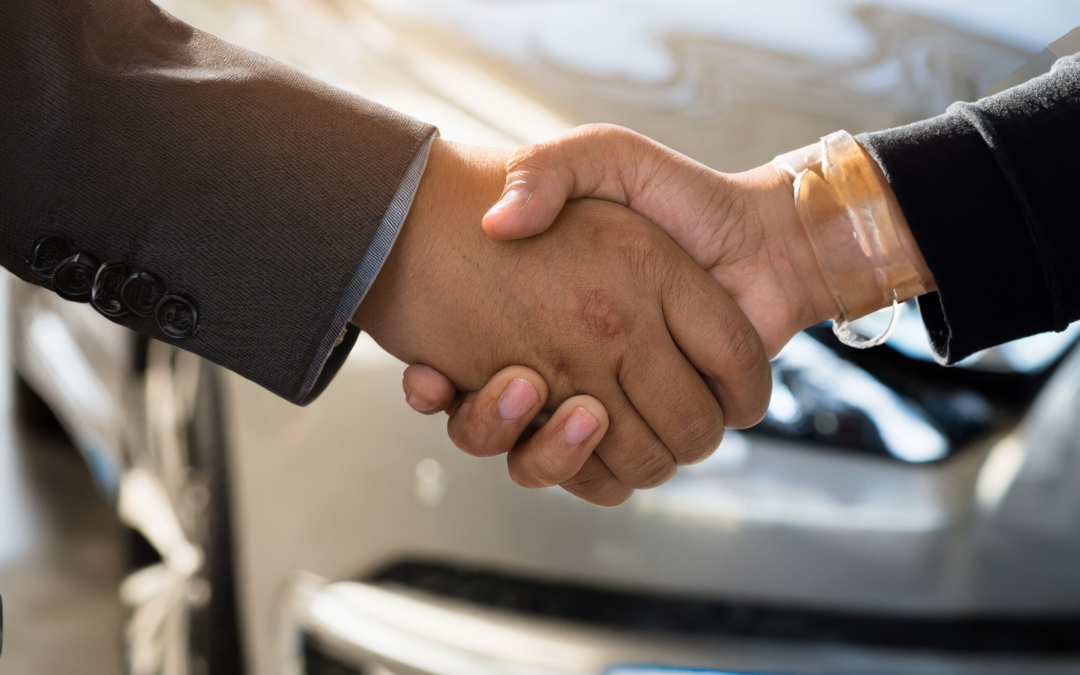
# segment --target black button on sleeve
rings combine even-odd
[[[110,317],[118,317],[127,313],[127,308],[122,300],[121,291],[128,274],[128,266],[122,263],[110,263],[101,266],[97,271],[94,281],[91,297],[91,304],[101,313]]]
[[[52,278],[55,269],[71,252],[71,247],[66,239],[58,235],[47,235],[38,239],[33,247],[29,264],[31,270],[40,277],[47,280]]]
[[[87,302],[90,298],[95,275],[98,267],[98,261],[87,253],[77,253],[64,259],[56,266],[52,276],[53,285],[58,295],[66,299],[79,302]]]
[[[166,292],[166,287],[159,277],[150,272],[140,271],[130,275],[123,284],[121,291],[121,296],[124,304],[130,311],[139,316],[148,317],[154,316],[156,307]]]
[[[190,300],[180,295],[170,294],[163,297],[158,304],[156,310],[156,317],[159,328],[165,336],[174,339],[183,339],[191,336],[195,331],[198,319],[198,313],[196,308]]]

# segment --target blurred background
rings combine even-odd
[[[447,440],[443,420],[412,414],[400,396],[401,364],[363,337],[328,392],[309,408],[296,408],[210,364],[119,328],[94,312],[4,275],[0,409],[0,585],[5,617],[0,673],[68,673],[438,675],[514,673],[644,675],[665,667],[764,673],[1080,673],[1080,358],[1077,327],[1004,345],[947,370],[933,363],[914,303],[906,305],[888,345],[861,353],[843,348],[823,325],[798,336],[774,362],[774,396],[766,419],[755,429],[730,433],[712,458],[613,510],[589,506],[556,489],[528,491],[512,485],[502,460],[464,457]],[[1047,71],[1055,58],[1080,50],[1080,4],[1069,0],[994,1],[462,0],[167,0],[162,7],[194,26],[439,126],[449,141],[515,147],[590,121],[626,125],[722,171],[746,170],[840,128],[855,133],[908,123]],[[857,328],[877,333],[889,317],[874,315]]]

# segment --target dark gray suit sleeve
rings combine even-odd
[[[918,300],[937,360],[949,365],[985,348],[1037,333],[1062,329],[1080,318],[1080,54],[1060,60],[1050,73],[972,104],[956,103],[944,115],[910,125],[857,137],[883,168],[940,290]]]
[[[75,301],[91,301],[114,321],[206,357],[298,404],[309,402],[327,385],[359,332],[348,321],[388,253],[416,190],[435,128],[326,85],[284,65],[223,42],[183,24],[145,0],[0,0],[0,263],[22,279],[51,287]]]

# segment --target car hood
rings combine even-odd
[[[1049,1],[1035,4],[1020,22],[1015,11],[954,0],[945,2],[899,1],[867,3],[833,0],[820,2],[676,0],[661,3],[593,0],[491,2],[483,0],[370,0],[371,11],[409,41],[412,49],[430,51],[438,60],[464,63],[571,124],[600,121],[629,126],[720,170],[743,170],[842,127],[853,133],[889,127],[939,114],[954,100],[972,100],[1078,21],[1077,11]],[[436,82],[419,74],[426,84],[516,140],[530,140],[550,130],[506,115],[496,101],[461,101],[469,86],[445,77]]]

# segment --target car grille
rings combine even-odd
[[[403,561],[380,570],[369,579],[372,583],[400,585],[468,602],[541,616],[628,629],[698,635],[718,635],[843,643],[868,646],[949,651],[1006,653],[1080,653],[1080,616],[1023,619],[987,616],[944,618],[916,618],[838,612],[610,590],[576,584],[539,581],[487,570],[426,561]]]

